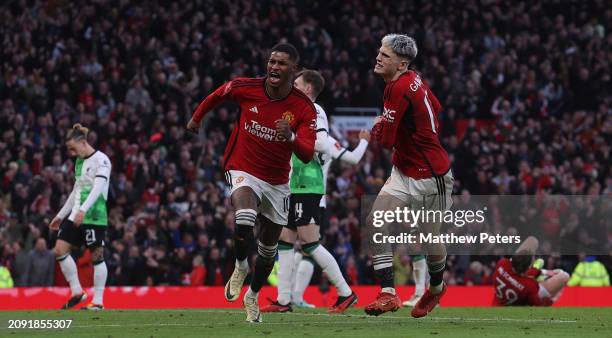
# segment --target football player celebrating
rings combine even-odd
[[[358,146],[352,153],[338,146],[337,141],[329,136],[327,116],[323,108],[314,102],[323,89],[325,82],[323,77],[319,72],[306,69],[299,73],[294,82],[295,87],[304,92],[314,104],[317,112],[317,130],[315,146],[315,155],[313,160],[305,163],[294,155],[292,159],[290,215],[289,224],[282,230],[279,248],[278,296],[276,301],[266,307],[261,311],[268,312],[291,312],[293,278],[296,268],[294,258],[295,254],[294,245],[299,237],[302,251],[314,260],[322,269],[338,290],[338,298],[336,302],[330,309],[329,313],[342,313],[350,306],[357,302],[357,297],[346,282],[336,261],[329,251],[320,244],[320,226],[324,213],[327,172],[332,158],[342,159],[355,164],[361,159],[367,147],[369,135],[366,131],[362,132],[361,140]],[[297,297],[301,298],[292,301],[298,306],[303,305],[303,292],[312,275],[312,268],[310,275],[298,274],[300,281]]]
[[[376,60],[374,72],[382,77],[386,84],[384,92],[384,114],[377,118],[372,129],[372,138],[385,147],[393,149],[393,166],[391,174],[375,201],[367,220],[367,226],[373,229],[374,214],[381,211],[394,210],[407,207],[413,210],[447,210],[452,204],[451,195],[454,181],[447,152],[441,146],[438,135],[439,131],[438,116],[442,106],[419,73],[409,68],[417,55],[417,45],[413,38],[402,34],[390,34],[383,37]],[[390,244],[371,243],[373,250],[372,256],[375,273],[381,284],[381,291],[375,301],[365,307],[365,312],[370,315],[377,315],[399,309],[401,302],[395,291],[392,266],[393,254]],[[413,317],[423,317],[435,307],[446,291],[446,287],[442,280],[446,259],[446,249],[443,243],[422,243],[423,250],[426,255],[430,283],[429,287],[410,312]],[[437,235],[441,224],[432,222],[418,225],[420,231]]]
[[[249,322],[261,322],[261,317],[258,302],[258,293],[273,268],[280,234],[288,219],[290,190],[289,185],[290,160],[293,153],[302,161],[309,162],[313,159],[316,124],[316,111],[309,98],[292,85],[299,60],[298,52],[292,44],[281,43],[273,47],[267,64],[267,76],[262,78],[237,78],[224,84],[204,99],[197,108],[187,126],[188,131],[197,132],[205,114],[227,99],[240,104],[240,115],[239,120],[231,135],[224,154],[224,167],[231,190],[231,201],[235,210],[235,227],[234,242],[236,259],[234,271],[225,287],[225,296],[228,301],[236,301],[249,271],[247,260],[250,242],[254,242],[254,227],[256,219],[259,214],[261,227],[257,241],[258,253],[249,289],[242,298]]]

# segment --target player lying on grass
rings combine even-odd
[[[69,309],[87,299],[87,295],[83,290],[80,284],[76,264],[70,253],[73,246],[79,247],[85,244],[87,248],[91,250],[92,263],[94,268],[94,297],[92,303],[82,309],[103,310],[103,295],[107,277],[107,267],[104,261],[104,243],[108,221],[106,203],[108,195],[111,163],[108,157],[100,151],[94,149],[87,141],[88,129],[76,123],[68,132],[66,136],[66,145],[70,156],[76,156],[74,188],[62,208],[49,225],[51,230],[59,230],[54,251],[62,272],[69,284],[72,295],[62,308]]]
[[[328,250],[320,244],[320,226],[324,212],[327,171],[332,158],[345,159],[349,162],[354,164],[358,162],[365,152],[368,142],[364,139],[369,138],[369,133],[364,131],[358,147],[352,153],[338,146],[336,140],[329,136],[327,116],[323,108],[314,102],[324,88],[325,80],[319,72],[312,70],[304,70],[298,74],[294,82],[295,87],[305,93],[314,104],[317,111],[317,129],[315,145],[315,155],[312,161],[305,163],[294,155],[292,159],[292,172],[290,181],[291,193],[289,220],[288,224],[282,231],[279,244],[278,296],[276,301],[262,309],[263,312],[291,312],[293,280],[295,267],[294,258],[295,254],[294,245],[299,237],[302,251],[314,259],[338,290],[338,298],[336,302],[330,309],[329,313],[342,313],[350,306],[357,302],[357,296],[348,285],[343,276],[337,262]],[[305,282],[300,278],[299,295],[303,295],[303,289],[310,280],[310,276],[299,275],[309,279]],[[300,302],[298,298],[294,300],[299,306]]]
[[[389,34],[382,39],[374,70],[385,82],[383,115],[377,118],[372,129],[372,138],[377,141],[384,147],[393,149],[393,168],[389,178],[377,196],[366,222],[367,230],[389,231],[389,224],[375,229],[373,219],[374,214],[402,208],[409,208],[413,210],[448,210],[452,204],[452,193],[454,181],[447,152],[440,143],[438,116],[442,108],[436,97],[420,74],[409,67],[417,55],[417,45],[413,38],[402,34]],[[371,242],[373,266],[381,287],[381,291],[375,301],[365,307],[365,312],[370,315],[379,315],[389,311],[397,311],[402,304],[394,288],[392,260],[393,256],[393,249],[390,244],[379,244]],[[439,303],[446,290],[443,280],[446,258],[446,249],[443,243],[423,243],[422,248],[425,254],[430,278],[430,286],[410,312],[413,317],[424,317]],[[418,230],[424,233],[438,235],[442,224],[431,222],[418,225]]]
[[[544,306],[550,305],[557,300],[560,295],[561,290],[565,287],[569,279],[569,274],[561,269],[551,270],[542,270],[532,266],[538,243],[536,237],[528,237],[519,247],[511,258],[502,258],[498,263],[493,275],[495,294],[493,304],[498,306],[505,305],[521,305]],[[542,275],[549,277],[538,283],[537,278]]]
[[[307,162],[313,160],[316,123],[316,111],[310,99],[292,86],[299,59],[298,53],[293,45],[281,43],[273,47],[267,65],[267,76],[263,78],[237,78],[222,85],[199,104],[186,128],[197,133],[204,115],[226,100],[232,100],[240,104],[240,117],[231,135],[224,154],[224,166],[228,183],[231,188],[231,201],[235,210],[235,225],[234,242],[236,259],[234,271],[225,287],[225,296],[228,301],[234,301],[239,298],[241,290],[249,270],[247,259],[250,245],[254,240],[254,227],[258,214],[261,226],[257,241],[258,253],[249,288],[243,298],[248,322],[261,322],[261,317],[258,302],[258,294],[274,265],[280,233],[288,220],[290,190],[289,185],[290,160],[293,153],[302,161]]]

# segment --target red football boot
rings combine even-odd
[[[392,311],[394,312],[398,310],[401,306],[401,302],[400,298],[396,295],[389,293],[384,292],[380,292],[377,297],[375,301],[366,306],[364,310],[368,315],[378,316],[386,312]]]
[[[445,283],[442,290],[439,294],[432,294],[428,288],[425,293],[422,297],[413,308],[411,312],[412,317],[417,318],[423,317],[433,310],[435,306],[439,304],[440,299],[446,294],[447,287]]]
[[[292,308],[289,304],[285,305],[280,304],[278,301],[273,301],[272,303],[264,307],[259,311],[264,312],[278,312],[276,313],[292,312]]]
[[[345,297],[341,297],[339,296],[336,302],[328,311],[328,313],[342,313],[351,306],[357,303],[358,299],[357,295],[353,292],[349,296]]]

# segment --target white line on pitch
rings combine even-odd
[[[424,319],[444,321],[470,321],[474,322],[491,321],[504,321],[513,322],[536,323],[577,323],[576,320],[546,319],[530,319],[508,318],[501,317],[491,318],[480,318],[458,317],[428,317]],[[359,318],[376,318],[377,320],[394,319],[400,319],[415,320],[414,318],[410,317],[386,315],[382,317],[375,317],[363,315],[344,314],[338,315],[318,313],[292,313],[288,316],[312,316],[335,317],[341,316]],[[188,312],[209,313],[220,313],[243,314],[243,311],[228,310],[224,311],[220,310],[193,310],[189,309]],[[164,310],[153,310],[156,311],[166,311]]]

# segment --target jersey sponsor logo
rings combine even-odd
[[[285,138],[281,135],[279,135],[275,129],[261,125],[259,122],[252,120],[249,122],[245,122],[244,127],[245,131],[255,136],[268,141],[279,141],[277,142],[285,141]]]
[[[290,123],[294,120],[294,115],[291,111],[287,111],[282,114],[282,118]],[[316,126],[316,121],[315,124]]]
[[[337,150],[341,150],[342,148],[342,147],[339,142],[337,142],[333,145],[335,146]]]
[[[235,184],[239,184],[243,182],[245,178],[243,176],[239,176],[236,180]]]
[[[386,107],[382,107],[384,108],[383,112],[383,116],[387,122],[392,123],[393,123],[395,118],[396,110],[392,110]]]
[[[249,109],[251,112],[258,113],[258,110],[256,106],[254,106]]]
[[[420,76],[416,76],[413,82],[409,85],[410,89],[414,92],[416,92],[422,84],[422,80]]]

